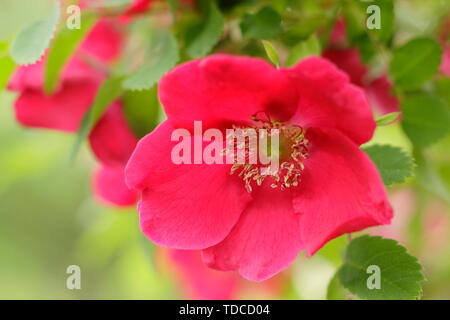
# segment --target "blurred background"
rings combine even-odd
[[[153,245],[140,233],[136,209],[118,209],[101,203],[93,197],[91,176],[96,166],[88,147],[84,146],[75,161],[70,161],[70,153],[75,136],[48,130],[25,129],[16,122],[13,109],[15,94],[4,90],[0,93],[0,299],[178,299],[198,297],[259,298],[284,299],[323,299],[327,297],[328,284],[341,263],[341,255],[347,241],[345,237],[335,239],[311,259],[305,259],[303,252],[291,268],[272,280],[257,284],[246,281],[233,274],[226,277],[195,267],[195,261],[182,272],[178,267],[176,255]],[[422,262],[427,280],[424,284],[424,299],[450,299],[450,158],[450,136],[429,148],[425,154],[428,165],[421,164],[422,172],[405,183],[388,188],[395,211],[395,219],[391,226],[374,228],[366,232],[397,239]],[[396,20],[405,37],[428,33],[435,29],[442,1],[421,1],[397,0],[396,5]],[[48,1],[0,0],[0,41],[5,41],[31,21],[37,20],[48,12]],[[412,146],[398,124],[379,128],[372,143],[390,143],[414,154]],[[78,265],[81,269],[81,290],[66,289],[67,269],[68,265]]]

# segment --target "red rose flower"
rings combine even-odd
[[[349,77],[323,58],[309,58],[290,69],[277,69],[259,59],[224,55],[214,55],[207,58],[192,61],[176,67],[160,81],[159,96],[169,119],[139,142],[127,165],[125,173],[128,185],[142,193],[139,205],[141,227],[146,236],[157,244],[173,248],[203,250],[203,260],[211,267],[221,270],[237,270],[248,279],[258,281],[269,278],[288,266],[303,249],[310,257],[328,241],[343,234],[390,222],[392,213],[383,184],[375,167],[359,146],[371,139],[376,125],[370,108],[362,90],[349,82]],[[278,181],[267,175],[260,186],[231,172],[232,164],[174,164],[171,159],[171,152],[176,143],[170,140],[174,128],[192,129],[194,120],[202,121],[203,127],[225,129],[235,125],[248,128],[256,128],[261,124],[254,119],[256,114],[265,114],[272,124],[282,128],[286,135],[280,137],[286,147],[281,150],[282,168],[299,167],[303,169],[290,172],[284,171]],[[306,148],[300,159],[297,150],[301,145]],[[305,133],[294,137],[287,132],[300,132]],[[253,184],[252,192],[246,192],[249,183]]]
[[[137,139],[130,129],[123,114],[122,106],[120,102],[115,102],[109,108],[91,132],[89,138],[90,144],[93,152],[102,165],[94,175],[93,186],[94,193],[97,199],[107,204],[122,207],[135,205],[137,201],[137,192],[128,188],[125,183],[124,170],[125,166],[137,143]]]

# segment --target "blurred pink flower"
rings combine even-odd
[[[164,254],[158,256],[168,260],[169,269],[170,276],[175,276],[175,281],[182,290],[183,296],[188,299],[217,300],[244,299],[249,297],[261,299],[280,299],[286,278],[284,273],[261,283],[250,282],[241,278],[236,272],[221,272],[207,267],[202,261],[201,252],[197,250],[187,250],[167,249],[161,250]]]
[[[137,139],[131,130],[123,113],[123,107],[120,101],[115,101],[108,109],[91,132],[89,138],[90,144],[94,153],[103,165],[111,167],[119,167],[124,168],[137,143]]]
[[[450,77],[450,17],[447,17],[444,21],[441,27],[441,30],[439,39],[441,43],[443,50],[442,62],[440,68],[440,72],[445,76]]]
[[[54,93],[49,95],[44,92],[44,78],[45,58],[36,64],[19,68],[9,83],[9,89],[20,93],[15,103],[16,118],[23,126],[51,129],[69,132],[77,131],[84,116],[93,102],[100,84],[108,77],[105,72],[110,64],[119,56],[122,44],[122,35],[113,20],[102,19],[96,24],[78,49],[62,73],[59,84]],[[128,125],[123,113],[123,107],[120,101],[115,101],[105,112],[89,135],[89,141],[92,149],[102,166],[94,176],[94,188],[97,198],[114,205],[123,206],[133,205],[137,200],[137,193],[126,188],[123,171],[129,157],[136,146],[137,140]]]
[[[121,34],[109,20],[101,20],[92,30],[63,71],[56,93],[49,95],[44,92],[44,75],[45,59],[33,65],[20,67],[13,76],[8,87],[11,90],[19,92],[19,96],[15,103],[16,118],[23,126],[61,130],[62,131],[73,132],[77,130],[85,113],[94,100],[98,87],[106,75],[92,65],[106,65],[119,55],[121,43]]]
[[[434,202],[430,202],[424,213],[424,223],[422,232],[425,236],[423,246],[423,254],[428,260],[439,259],[444,255],[449,252],[450,246],[450,222],[449,209],[447,204],[440,201],[436,201]]]
[[[418,209],[417,196],[416,192],[422,192],[407,188],[402,188],[392,193],[390,197],[390,201],[396,214],[389,226],[382,226],[374,228],[369,232],[372,235],[377,235],[397,240],[406,247],[412,245],[411,240],[418,235],[411,233],[411,224],[418,214],[422,223],[421,228],[415,231],[422,235],[420,245],[420,257],[427,260],[440,259],[440,252],[448,252],[449,247],[450,221],[448,209],[445,203],[439,200],[434,199],[426,204],[422,209]],[[424,210],[419,213],[418,210]]]
[[[91,132],[89,138],[90,144],[93,152],[102,164],[94,176],[93,189],[96,196],[102,202],[121,207],[132,206],[136,204],[137,200],[137,192],[128,188],[125,183],[124,168],[136,145],[137,139],[131,131],[123,114],[123,108],[121,102],[115,102],[109,108]]]
[[[148,11],[146,10],[149,10],[150,6],[155,0],[133,0],[130,6],[124,14],[128,16],[141,13]]]
[[[167,251],[168,259],[181,286],[184,291],[184,296],[189,299],[212,300],[228,300],[236,297],[239,282],[239,278],[235,275],[237,274],[220,272],[206,267],[202,261],[200,251],[171,249]]]
[[[141,227],[146,236],[159,245],[180,249],[203,250],[203,260],[211,267],[221,270],[236,270],[247,279],[257,281],[267,279],[288,266],[302,249],[310,257],[328,241],[342,234],[390,222],[392,211],[386,197],[385,189],[375,167],[358,146],[372,138],[375,127],[373,116],[362,90],[349,83],[349,77],[323,58],[307,58],[291,69],[277,69],[260,59],[222,55],[213,55],[207,58],[191,61],[175,68],[160,81],[159,96],[169,119],[139,142],[126,168],[127,184],[141,193],[141,200],[138,205]],[[238,175],[230,175],[231,164],[215,164],[175,165],[171,159],[171,151],[175,143],[170,138],[174,128],[192,129],[194,120],[201,120],[204,128],[219,128],[223,130],[234,124],[241,127],[254,128],[259,125],[253,115],[266,114],[270,124],[276,122],[290,130],[301,130],[307,134],[294,143],[286,136],[282,137],[291,148],[301,142],[307,145],[307,153],[299,165],[292,156],[290,148],[285,148],[280,158],[286,159],[286,165],[304,166],[300,174],[283,175],[278,182],[269,177],[250,193],[246,192],[246,185]],[[286,176],[299,182],[285,185],[281,182]],[[273,189],[271,183],[279,184]]]
[[[450,45],[448,44],[444,46],[444,51],[442,59],[442,63],[440,67],[440,72],[444,75],[448,77],[450,77]]]
[[[338,19],[330,35],[330,46],[323,52],[323,56],[337,65],[340,69],[348,74],[352,83],[357,85],[363,88],[371,105],[381,114],[385,114],[400,111],[399,106],[399,101],[392,91],[393,87],[387,75],[382,75],[374,79],[368,79],[369,70],[363,61],[360,53],[357,48],[346,48],[345,21],[342,19]]]
[[[131,16],[143,13],[149,10],[152,3],[159,0],[133,0],[128,4],[125,5],[127,6],[123,15],[125,17],[131,17]],[[92,9],[96,10],[103,7],[107,6],[109,0],[79,0],[79,5],[85,10]],[[125,6],[124,4],[119,7]]]
[[[394,210],[395,214],[390,225],[373,228],[370,232],[371,235],[378,235],[387,238],[395,239],[404,245],[408,245],[408,227],[415,210],[416,204],[416,198],[413,190],[405,188],[393,192],[390,196],[390,202]]]
[[[329,37],[329,42],[333,44],[334,45],[340,45],[345,44],[346,40],[347,40],[346,31],[346,24],[344,19],[342,18],[338,18],[335,23],[335,24],[331,30]]]

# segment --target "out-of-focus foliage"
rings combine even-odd
[[[146,63],[133,73],[126,79],[124,81],[123,85],[125,89],[134,90],[140,90],[149,89],[154,86],[157,81],[176,64],[179,58],[177,42],[176,41],[171,34],[163,30],[159,31],[155,31],[150,35],[146,35],[151,39],[148,45],[149,51],[147,55],[148,58]]]
[[[404,118],[402,124],[405,132],[411,140],[414,145],[420,148],[426,147],[444,137],[450,133],[450,111],[447,105],[438,97],[426,94],[421,94],[419,95],[412,95],[403,101],[402,108]]]

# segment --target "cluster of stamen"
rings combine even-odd
[[[248,160],[253,156],[256,148],[252,148],[246,140],[239,142],[234,149],[226,148],[223,150],[228,156],[232,155],[234,159],[230,174],[237,174],[245,183],[245,187],[248,192],[252,192],[254,183],[260,187],[268,177],[272,180],[270,186],[273,188],[279,188],[282,190],[299,185],[304,166],[303,161],[308,157],[308,147],[309,143],[306,137],[306,130],[300,126],[288,125],[268,119],[261,120],[255,116],[252,120],[256,123],[254,127],[235,127],[232,129],[239,129],[242,135],[246,135],[247,130],[255,130],[259,137],[266,135],[270,137],[273,133],[274,129],[278,129],[277,133],[282,141],[283,147],[279,155],[279,166],[274,170],[270,164],[252,163]],[[237,161],[236,155],[242,151],[245,155],[245,162]]]

